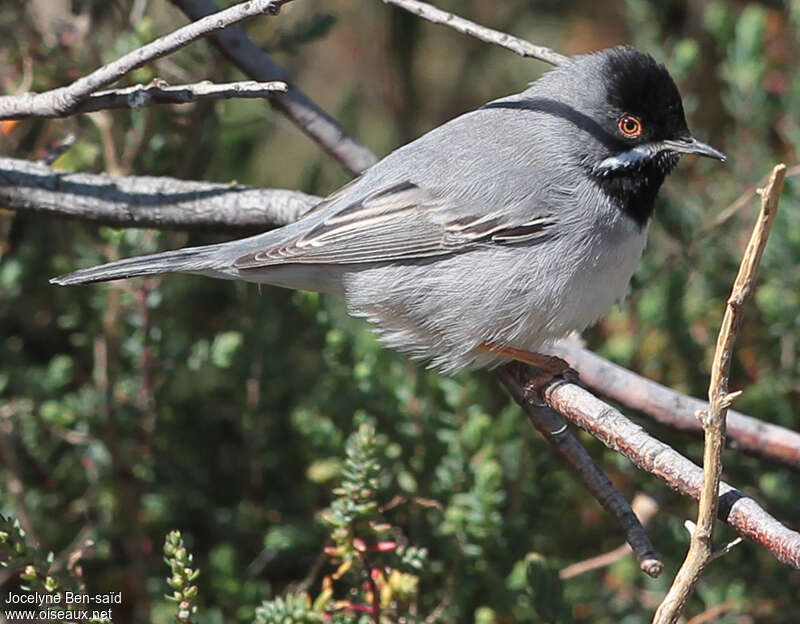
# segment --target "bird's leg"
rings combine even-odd
[[[559,376],[571,370],[568,363],[561,358],[515,348],[507,346],[500,346],[489,343],[485,343],[478,347],[479,351],[491,353],[513,360],[534,366],[552,374],[554,376]]]
[[[525,382],[524,391],[527,399],[541,396],[541,391],[556,377],[561,377],[568,381],[577,381],[578,374],[566,361],[561,358],[515,348],[507,346],[501,346],[490,343],[485,343],[477,347],[479,351],[495,354],[509,359],[515,362],[519,362],[533,366],[542,371]]]

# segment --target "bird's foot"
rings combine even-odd
[[[544,404],[543,392],[549,386],[558,378],[560,378],[567,382],[573,383],[578,381],[578,373],[562,360],[565,366],[557,371],[538,369],[538,372],[532,377],[525,375],[522,379],[524,380],[523,391],[525,399],[531,403]]]
[[[523,385],[525,399],[531,403],[544,404],[542,393],[556,378],[560,378],[568,382],[575,383],[580,379],[578,374],[563,358],[523,350],[505,346],[501,347],[495,345],[488,344],[480,346],[480,350],[497,354],[514,361],[508,365],[516,365],[515,374]],[[523,365],[533,366],[536,370],[534,376],[530,377],[528,367]]]

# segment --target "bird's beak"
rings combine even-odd
[[[689,136],[688,138],[684,138],[673,140],[665,140],[661,143],[668,149],[679,153],[692,154],[713,158],[723,162],[727,161],[727,156],[723,153],[707,144],[699,141],[693,137]]]

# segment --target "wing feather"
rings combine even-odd
[[[485,243],[512,244],[549,238],[552,234],[553,217],[548,214],[517,216],[522,211],[496,210],[485,213],[485,206],[455,204],[408,181],[387,187],[332,212],[305,231],[269,248],[245,255],[234,261],[233,268],[250,269],[285,263],[345,264],[421,258],[454,253],[475,245]],[[338,192],[310,213],[319,215],[344,196]]]

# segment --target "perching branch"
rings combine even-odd
[[[252,79],[260,81],[282,81],[288,85],[288,92],[269,99],[271,105],[284,114],[317,144],[337,160],[353,174],[359,174],[377,161],[377,157],[366,147],[351,136],[331,117],[326,113],[295,85],[290,76],[280,67],[237,25],[212,34],[209,38],[211,43],[233,64]],[[217,4],[212,0],[169,0],[194,21],[219,11]]]
[[[559,65],[569,62],[570,58],[544,46],[535,45],[530,42],[503,32],[486,27],[451,13],[442,10],[430,4],[416,0],[383,0],[384,3],[392,4],[434,23],[445,25],[457,31],[489,43],[501,46],[523,57],[534,58],[553,65]]]
[[[525,400],[523,385],[516,379],[509,366],[498,369],[498,376],[513,397],[523,408],[534,426],[553,449],[572,470],[594,497],[607,511],[615,516],[625,532],[627,542],[639,562],[640,569],[652,577],[657,577],[663,568],[663,563],[628,501],[613,485],[576,437],[568,430],[567,426],[550,408],[533,405]]]
[[[703,479],[702,469],[666,444],[656,439],[617,410],[574,383],[556,380],[543,389],[542,397],[548,405],[612,449],[624,455],[638,467],[654,475],[682,494],[699,500]],[[800,570],[800,534],[786,527],[770,515],[754,500],[726,483],[721,482],[718,517],[744,536],[769,550],[779,561]]]
[[[287,84],[279,81],[264,82],[246,81],[227,83],[214,83],[207,81],[192,84],[170,85],[160,79],[156,79],[145,85],[135,85],[131,87],[97,92],[92,94],[75,107],[71,114],[84,113],[116,108],[128,108],[135,109],[160,104],[181,104],[195,102],[199,100],[210,100],[240,98],[265,98],[288,90]]]
[[[707,402],[680,393],[611,362],[583,348],[573,340],[562,340],[549,352],[566,360],[579,373],[581,384],[593,392],[613,400],[628,408],[640,411],[661,424],[682,431],[699,432],[703,429],[696,416],[696,412],[707,410],[709,406]],[[728,442],[732,448],[800,471],[800,433],[730,409],[727,419]]]
[[[724,446],[727,408],[739,393],[729,393],[729,375],[734,343],[742,320],[744,306],[754,293],[757,270],[776,214],[787,166],[780,164],[773,169],[768,185],[759,192],[762,198],[760,213],[752,233],[727,303],[714,354],[709,385],[709,410],[700,416],[705,434],[703,461],[704,477],[699,502],[697,523],[691,537],[689,551],[668,592],[655,614],[654,624],[675,624],[706,567],[714,558],[713,537],[722,468],[722,453]]]
[[[317,202],[318,198],[296,191],[276,189],[261,189],[235,184],[184,181],[166,177],[138,176],[116,177],[105,174],[67,173],[46,165],[18,159],[0,158],[0,208],[37,213],[120,227],[151,227],[169,229],[199,229],[233,233],[258,232],[295,221]]]
[[[42,93],[29,93],[13,96],[0,96],[0,119],[19,119],[31,117],[54,117],[71,115],[87,97],[106,86],[115,82],[134,69],[171,53],[202,37],[218,31],[251,17],[264,14],[277,14],[281,6],[291,0],[250,0],[233,6],[182,27],[168,35],[161,37],[78,79],[70,85]]]

